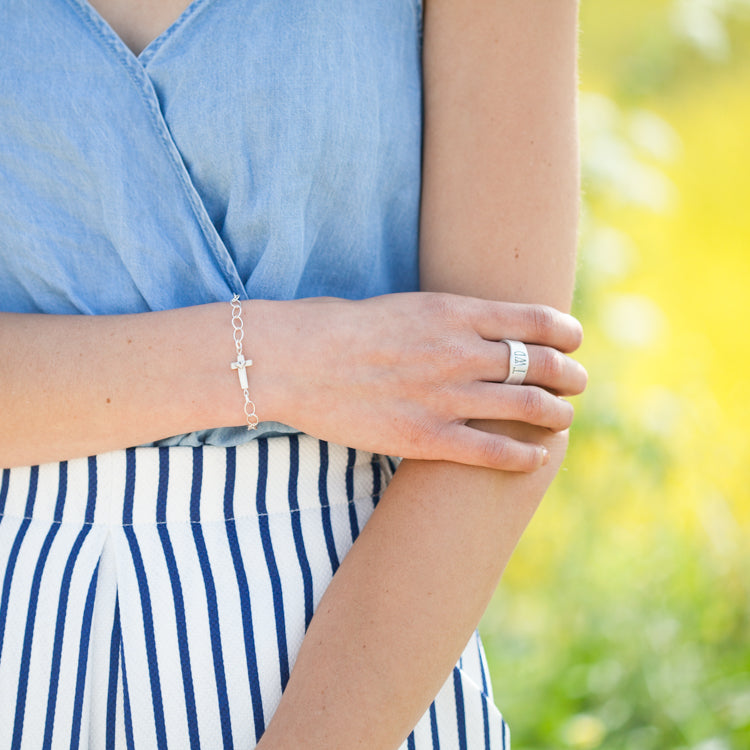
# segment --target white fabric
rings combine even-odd
[[[314,609],[339,564],[370,515],[394,468],[390,459],[295,435],[253,442],[236,448],[137,448],[64,463],[3,471],[0,493],[0,748],[129,748],[253,748],[275,710]],[[403,746],[403,750],[509,748],[507,728],[493,703],[478,636],[474,637],[435,702]]]

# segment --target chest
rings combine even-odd
[[[137,58],[118,35],[87,0],[1,0],[0,103],[8,102],[0,129],[0,306],[19,311],[108,313],[173,307],[226,298],[244,286],[247,296],[286,299],[297,296],[368,296],[417,287],[416,248],[421,146],[421,80],[417,0],[284,0],[196,0],[171,24],[171,16],[149,29],[144,50]],[[28,23],[32,5],[37,23]],[[170,26],[149,40],[164,23]]]
[[[136,56],[152,41],[160,35],[177,20],[190,4],[191,0],[88,0],[91,4]]]

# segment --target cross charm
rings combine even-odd
[[[237,370],[241,388],[246,391],[249,387],[247,377],[246,368],[252,365],[252,360],[245,360],[243,354],[239,353],[236,362],[231,363],[231,369]]]

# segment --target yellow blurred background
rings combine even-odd
[[[750,744],[750,211],[750,0],[581,0],[581,129],[584,196],[576,312],[585,324],[586,342],[579,355],[591,375],[587,393],[576,400],[577,417],[565,466],[522,541],[482,624],[497,702],[510,724],[515,750],[563,748],[621,750],[748,750]]]

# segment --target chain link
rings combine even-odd
[[[242,343],[244,338],[244,328],[241,315],[242,311],[239,295],[235,294],[231,301],[232,309],[232,315],[233,337],[237,354],[237,360],[231,364],[232,369],[237,370],[241,388],[245,399],[244,409],[249,431],[257,428],[259,421],[254,403],[249,396],[246,368],[252,365],[252,360],[244,359]]]

